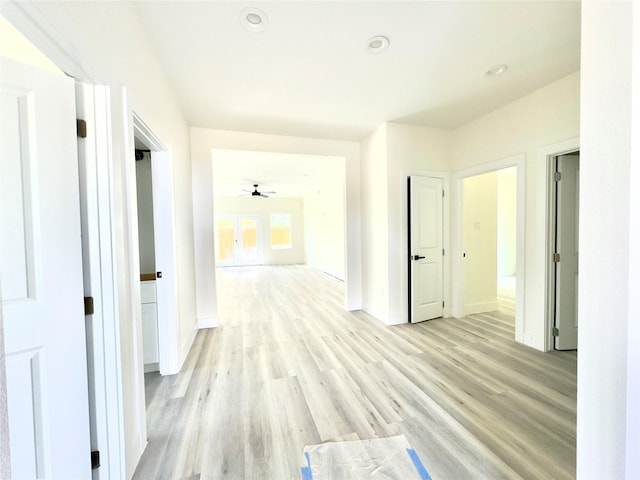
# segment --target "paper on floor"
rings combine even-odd
[[[317,445],[305,446],[304,451],[304,461],[305,465],[301,470],[303,480],[374,480],[378,479],[393,480],[430,480],[430,476],[415,452],[403,435],[367,440],[339,442],[331,442]]]

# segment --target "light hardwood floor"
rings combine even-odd
[[[440,319],[418,324],[388,327],[364,313],[343,311],[343,283],[306,266],[226,268],[218,271],[220,328],[200,331],[180,375],[164,377],[151,374],[147,379],[149,442],[134,479],[300,479],[303,446],[334,440],[365,439],[404,434],[434,479],[527,478],[563,479],[575,477],[576,352],[542,353],[515,343],[511,301],[504,299],[505,311],[474,315],[461,319]]]

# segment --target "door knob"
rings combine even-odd
[[[418,260],[427,258],[425,256],[415,255],[411,258],[414,260]]]

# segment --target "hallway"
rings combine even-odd
[[[198,479],[238,478],[299,479],[303,445],[335,440],[362,439],[404,434],[433,478],[574,478],[575,472],[576,352],[541,353],[513,342],[513,318],[502,312],[388,327],[362,312],[343,311],[343,283],[305,266],[218,269],[220,328],[200,331],[180,375],[164,377],[150,375],[147,388],[149,443],[134,478]]]

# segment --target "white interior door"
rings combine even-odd
[[[410,257],[410,322],[414,323],[435,318],[442,317],[443,313],[443,186],[442,179],[426,177],[410,176],[408,185],[409,197],[409,235],[410,243],[409,247]]]
[[[1,59],[0,251],[1,292],[5,341],[11,465],[13,478],[91,478],[86,348],[83,302],[83,289],[74,90],[73,79]]]
[[[164,375],[177,373],[179,365],[177,341],[178,335],[178,324],[177,320],[178,312],[177,297],[178,291],[175,242],[175,223],[172,172],[170,157],[167,151],[150,153],[152,157],[153,213],[155,260],[158,277],[156,281],[156,299],[160,372]]]
[[[560,175],[556,185],[556,251],[559,255],[559,259],[556,263],[555,320],[555,327],[557,331],[555,337],[555,348],[559,350],[571,350],[577,348],[578,314],[578,292],[579,210],[579,155],[562,155],[557,158],[557,171]]]

